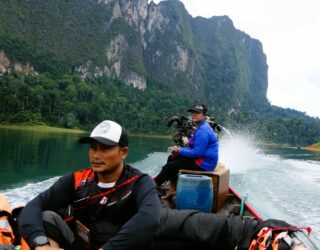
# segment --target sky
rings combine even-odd
[[[268,76],[268,91],[267,96],[271,104],[286,108],[292,108],[304,112],[313,117],[320,117],[320,17],[319,13],[320,9],[320,0],[308,0],[304,1],[298,0],[182,0],[189,13],[194,17],[198,16],[207,17],[226,15],[231,18],[236,28],[261,41],[263,45],[264,52],[267,56],[267,62],[269,67]],[[161,0],[154,0],[156,4]]]

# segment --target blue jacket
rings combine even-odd
[[[218,162],[218,148],[219,148],[217,136],[209,124],[205,119],[197,128],[189,139],[189,148],[180,148],[180,154],[187,157],[194,158],[194,163],[204,170],[208,171],[212,171],[216,166]]]

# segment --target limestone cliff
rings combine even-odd
[[[207,18],[198,17],[194,18],[190,16],[182,3],[177,0],[162,1],[158,4],[144,0],[64,0],[22,1],[13,0],[9,2],[4,1],[0,2],[0,34],[5,34],[12,39],[19,39],[32,48],[35,53],[27,53],[19,48],[19,57],[0,35],[0,50],[7,54],[8,60],[16,61],[26,65],[31,63],[38,72],[49,71],[54,74],[75,71],[80,73],[83,78],[105,77],[119,80],[142,90],[148,87],[149,82],[156,82],[166,86],[179,95],[198,101],[207,103],[212,107],[212,111],[233,113],[246,106],[267,104],[267,68],[266,57],[259,41],[236,29],[230,19],[226,16]],[[44,60],[38,58],[51,58],[50,64]],[[33,56],[36,52],[40,55]]]

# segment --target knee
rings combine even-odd
[[[166,164],[162,167],[162,171],[166,172],[167,173],[171,173],[173,170],[173,166],[172,162],[170,162]]]
[[[74,237],[73,233],[69,227],[65,222],[61,216],[55,212],[51,211],[44,211],[42,214],[43,221],[45,231],[47,236],[56,242],[61,246],[67,246],[73,242],[74,241]]]
[[[57,224],[58,221],[63,221],[63,220],[60,215],[59,215],[56,213],[52,211],[46,211],[42,212],[42,217],[44,222],[47,222],[51,224]]]

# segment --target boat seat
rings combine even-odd
[[[216,167],[214,171],[202,171],[188,170],[182,169],[178,172],[181,174],[188,174],[203,175],[211,177],[213,182],[213,206],[212,211],[215,213],[221,208],[227,199],[228,198],[229,190],[229,183],[230,171],[223,165],[219,163],[217,167]]]

